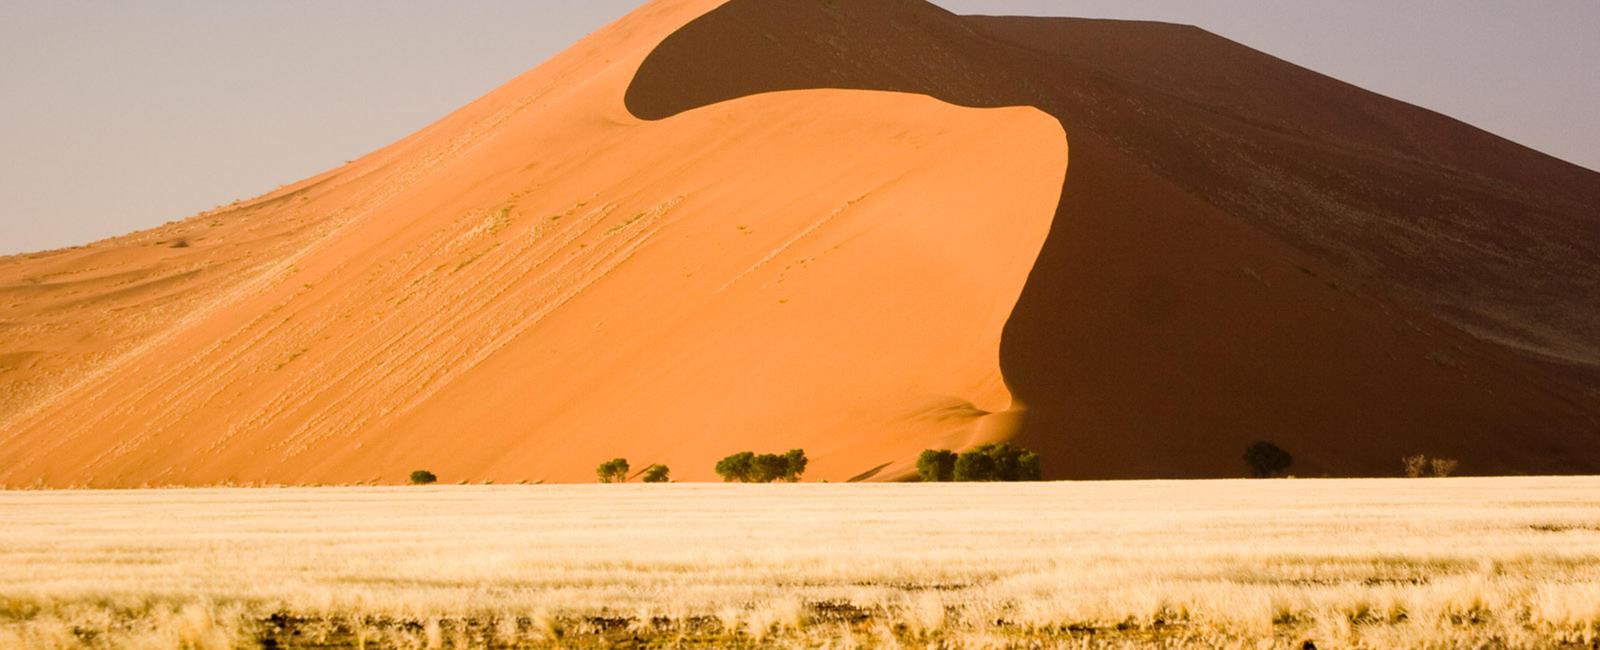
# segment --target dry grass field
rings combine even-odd
[[[1143,647],[1442,647],[1593,647],[1600,636],[1600,478],[1420,479],[1005,484],[540,486],[0,492],[0,648],[404,647]]]

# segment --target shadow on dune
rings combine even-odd
[[[1018,441],[1045,453],[1051,477],[1092,478],[1237,476],[1244,446],[1268,438],[1296,453],[1300,474],[1391,475],[1404,454],[1456,456],[1471,473],[1584,472],[1600,468],[1600,406],[1580,385],[1527,358],[1571,349],[1570,365],[1588,373],[1581,341],[1596,330],[1592,314],[1536,308],[1523,301],[1529,284],[1546,293],[1581,295],[1600,273],[1578,280],[1562,269],[1596,267],[1584,222],[1568,214],[1600,199],[1596,176],[1437,115],[1355,89],[1189,27],[1153,23],[955,16],[919,0],[732,0],[673,33],[643,62],[624,99],[632,114],[650,121],[758,93],[823,88],[913,92],[967,107],[1034,106],[1061,121],[1070,141],[1070,163],[1052,230],[1004,333],[1001,363],[1006,382],[1025,410]],[[1540,353],[1526,356],[1462,333],[1474,330]],[[1582,245],[1563,253],[1543,244],[1576,238]],[[1533,261],[1501,262],[1527,250],[1541,251]],[[1493,230],[1519,218],[1512,236]]]

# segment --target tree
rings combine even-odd
[[[1290,453],[1269,442],[1259,441],[1248,446],[1243,457],[1245,461],[1250,468],[1252,476],[1256,478],[1267,478],[1280,475],[1292,465],[1294,459]]]
[[[753,457],[754,474],[753,482],[768,483],[786,478],[789,473],[789,464],[786,457],[778,454],[763,454]]]
[[[1423,453],[1402,458],[1406,476],[1410,478],[1419,478],[1425,475],[1426,470],[1428,466],[1428,459]]]
[[[670,470],[667,466],[659,464],[654,464],[644,470],[642,480],[646,483],[665,483],[670,482]]]
[[[437,476],[428,470],[416,470],[410,473],[409,478],[410,482],[415,485],[425,485],[437,482]]]
[[[1013,480],[1020,481],[1042,481],[1042,457],[1034,452],[1025,450],[1018,456],[1017,473]]]
[[[619,483],[626,482],[630,467],[628,461],[624,458],[615,458],[615,459],[602,463],[596,468],[598,478],[601,483]]]
[[[1042,457],[1035,452],[1006,443],[994,443],[980,446],[956,456],[954,466],[954,481],[1042,481]],[[937,457],[929,457],[931,462]]]
[[[754,461],[755,457],[754,453],[746,451],[734,454],[724,458],[715,465],[715,472],[726,482],[740,482],[744,483],[751,482],[755,475]]]
[[[742,452],[728,456],[717,463],[715,471],[726,482],[753,482],[768,483],[781,480],[792,482],[798,481],[808,465],[808,460],[803,449],[794,449],[784,454],[765,454],[757,455],[752,452]]]
[[[1459,460],[1447,458],[1430,458],[1422,454],[1404,457],[1403,460],[1406,476],[1410,478],[1420,478],[1430,476],[1441,478],[1446,478],[1454,474],[1459,467]]]
[[[784,480],[791,482],[796,482],[800,480],[807,468],[809,461],[803,449],[792,449],[784,455],[787,462],[787,470]]]
[[[980,448],[962,453],[957,458],[954,469],[954,477],[956,481],[965,482],[983,482],[996,480],[996,470],[994,458]]]
[[[949,482],[955,480],[955,469],[958,456],[953,451],[941,449],[939,450],[930,449],[923,451],[917,462],[917,472],[923,482]]]
[[[1023,450],[1004,443],[979,446],[978,451],[989,455],[993,459],[995,468],[993,480],[1002,481],[1017,481],[1021,472],[1020,465],[1020,460]]]

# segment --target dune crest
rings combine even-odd
[[[646,60],[627,95],[630,111],[656,119],[754,94],[819,87],[915,92],[965,106],[1034,106],[1060,120],[1073,145],[1072,173],[1066,177],[1053,228],[1005,334],[1001,363],[1012,392],[1028,407],[1016,440],[1045,453],[1050,476],[1086,478],[1237,476],[1242,450],[1254,440],[1273,439],[1297,454],[1296,472],[1314,475],[1394,475],[1400,456],[1422,452],[1459,458],[1474,473],[1593,472],[1600,464],[1600,220],[1600,176],[1447,118],[1343,84],[1188,26],[1114,21],[957,16],[919,0],[819,4],[802,0],[731,0],[672,34]]]
[[[670,465],[678,480],[713,480],[712,464],[727,453],[805,448],[813,459],[809,478],[845,480],[876,468],[881,477],[903,476],[917,451],[1004,435],[989,420],[1013,406],[999,369],[1000,334],[1046,236],[1067,162],[1066,140],[1056,122],[1033,108],[970,109],[918,95],[818,89],[751,97],[651,123],[629,115],[622,98],[640,62],[665,35],[714,3],[663,2],[649,5],[549,63],[400,143],[317,179],[246,204],[55,257],[63,275],[88,276],[93,259],[123,255],[133,264],[168,264],[198,253],[223,258],[242,270],[183,286],[185,301],[114,358],[54,372],[67,378],[56,391],[11,409],[1,442],[0,483],[15,485],[401,482],[412,468],[427,467],[448,481],[588,481],[599,461],[617,456]],[[80,293],[70,326],[118,322],[143,304],[99,287]],[[74,290],[48,281],[26,308],[48,315]],[[278,234],[285,221],[304,221],[304,230]],[[18,276],[38,268],[15,259]]]
[[[812,480],[893,480],[907,476],[919,450],[1009,439],[1043,452],[1049,478],[1238,476],[1245,445],[1268,438],[1293,451],[1301,475],[1393,475],[1406,454],[1459,458],[1466,473],[1564,473],[1600,471],[1600,176],[1435,114],[1360,90],[1189,27],[1153,23],[955,16],[921,0],[656,0],[438,123],[353,163],[257,199],[91,246],[0,260],[0,485],[402,482],[410,469],[429,468],[446,481],[587,481],[603,459],[669,464],[678,480],[709,480],[716,458],[738,451],[808,450]]]

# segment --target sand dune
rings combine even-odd
[[[1269,437],[1295,452],[1302,474],[1393,474],[1403,453],[1458,456],[1468,472],[1580,472],[1600,467],[1600,227],[1600,177],[1423,110],[1363,92],[1187,27],[1119,22],[957,17],[918,0],[828,3],[781,0],[657,0],[442,121],[349,165],[257,199],[87,247],[0,260],[0,484],[16,485],[396,482],[423,466],[449,481],[585,481],[604,458],[671,464],[678,480],[710,480],[713,461],[731,451],[807,448],[814,479],[902,478],[920,449],[1010,438],[1044,451],[1050,477],[1233,476],[1245,442]]]
[[[654,123],[629,116],[621,99],[640,61],[674,27],[706,9],[706,3],[661,3],[592,37],[578,48],[422,133],[285,197],[295,213],[320,217],[317,234],[292,239],[257,276],[229,286],[187,288],[216,298],[162,324],[119,358],[88,369],[78,383],[16,410],[3,438],[5,483],[124,485],[145,483],[398,481],[412,468],[427,467],[449,480],[592,480],[594,464],[614,456],[670,464],[679,479],[708,479],[715,459],[734,451],[806,448],[814,459],[812,476],[842,480],[888,463],[902,463],[930,444],[960,446],[991,434],[985,416],[1012,406],[998,367],[1000,334],[1049,229],[1068,155],[1060,125],[1034,108],[974,110],[915,95],[818,90],[744,99]],[[224,245],[202,218],[171,228],[197,251]],[[110,323],[127,300],[106,289],[83,299]],[[121,251],[151,238],[98,245]],[[173,250],[151,247],[140,264]],[[284,218],[254,205],[264,222]]]
[[[1600,320],[1599,176],[1431,113],[1362,91],[1185,26],[1104,21],[958,17],[916,0],[851,3],[807,11],[811,3],[732,0],[676,32],[646,61],[628,94],[630,110],[652,118],[762,92],[818,87],[913,91],[965,106],[1033,105],[1060,119],[1072,143],[1073,160],[1051,234],[1005,334],[1002,365],[1011,390],[1028,408],[1020,440],[1048,452],[1052,475],[1077,477],[1212,476],[1237,474],[1240,450],[1253,439],[1270,438],[1299,453],[1299,472],[1390,475],[1400,455],[1433,449],[1481,472],[1592,471],[1600,460],[1593,337]]]

